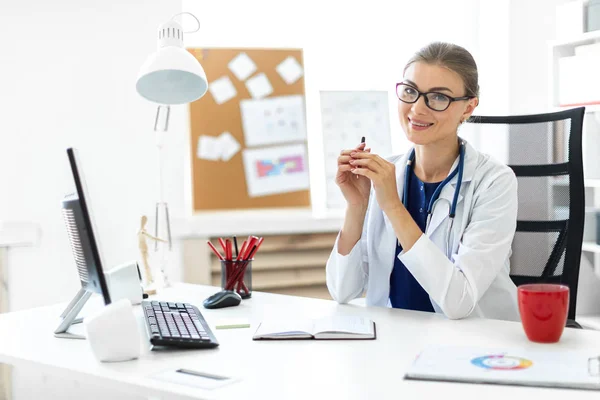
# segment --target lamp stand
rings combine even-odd
[[[167,203],[164,199],[163,164],[163,143],[164,135],[168,128],[170,112],[170,106],[158,105],[154,127],[156,140],[158,163],[158,176],[159,200],[155,206],[155,229],[154,231],[155,237],[160,238],[162,233],[166,233],[167,241],[155,241],[154,251],[159,253],[159,264],[163,282],[162,287],[169,287],[170,283],[165,270],[167,262],[167,250],[172,251],[172,241],[169,208]],[[163,110],[165,114],[163,126],[159,128],[159,123],[160,115]]]

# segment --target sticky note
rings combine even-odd
[[[255,63],[253,61],[247,54],[242,52],[236,56],[233,60],[229,62],[228,67],[236,77],[238,79],[242,81],[246,80],[250,76],[255,72],[257,68]]]
[[[216,103],[220,105],[235,97],[238,94],[234,86],[228,76],[224,76],[217,79],[209,84],[209,89]]]
[[[295,57],[289,56],[282,62],[276,67],[276,70],[282,78],[288,85],[296,82],[299,78],[303,76],[303,71],[302,67]]]
[[[234,318],[230,319],[224,319],[218,320],[215,326],[215,329],[233,329],[248,328],[251,326],[248,320],[243,318]]]
[[[269,95],[274,91],[267,77],[264,73],[260,73],[246,81],[246,86],[251,95],[255,99],[260,99],[265,97]]]

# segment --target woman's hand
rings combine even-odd
[[[358,153],[369,154],[370,148],[365,149],[366,143],[360,143],[355,149],[343,150],[338,158],[338,169],[336,175],[335,182],[340,188],[345,199],[350,207],[357,206],[366,209],[369,198],[371,186],[371,182],[368,177],[353,174],[351,171],[354,167],[349,163],[352,160],[351,153]]]
[[[349,163],[352,168],[350,171],[361,178],[367,178],[372,182],[379,205],[386,214],[395,209],[403,206],[398,194],[396,179],[395,165],[389,162],[377,155],[365,152],[355,151],[350,153],[350,159]]]

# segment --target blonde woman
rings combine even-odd
[[[479,91],[477,66],[471,54],[461,46],[437,42],[424,47],[410,59],[405,68],[402,81],[396,84],[400,122],[407,138],[414,145],[406,154],[386,159],[370,152],[368,139],[353,149],[343,150],[339,156],[336,180],[347,202],[345,220],[327,264],[327,284],[331,295],[338,302],[345,303],[366,293],[366,303],[370,305],[443,313],[449,318],[456,319],[472,316],[511,320],[518,320],[516,288],[509,276],[509,259],[516,226],[517,210],[517,179],[510,168],[477,151],[458,136],[458,127],[471,116],[478,104]]]

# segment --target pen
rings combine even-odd
[[[231,241],[228,239],[227,238],[225,242],[226,246],[226,260],[232,261],[232,250]]]
[[[238,246],[236,237],[234,234],[233,239],[236,254],[236,258],[238,258],[239,255],[238,250]]]
[[[212,250],[215,254],[220,260],[224,260],[224,259],[215,247],[210,241],[207,241],[207,243]]]
[[[227,251],[225,243],[222,238],[218,238],[218,240],[224,252],[226,253]]]
[[[366,142],[366,140],[365,136],[362,136],[361,139],[361,144]],[[356,175],[356,179],[360,178],[359,177],[359,175]],[[364,152],[364,147],[363,150]],[[360,169],[360,166],[359,167]]]

